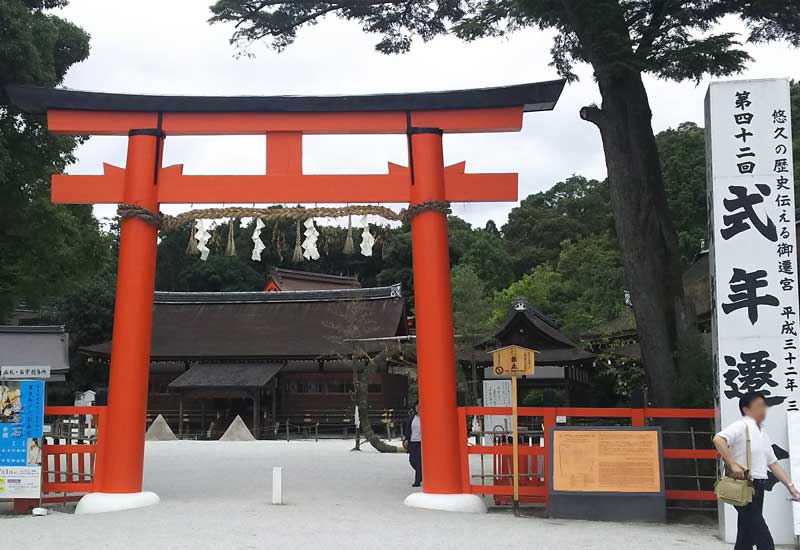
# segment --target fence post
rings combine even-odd
[[[318,442],[319,440],[319,423],[316,423],[315,426],[315,442]]]
[[[457,409],[459,436],[459,459],[460,461],[462,493],[467,494],[471,493],[471,474],[469,464],[469,460],[467,444],[468,440],[465,409],[459,406]]]
[[[631,410],[631,426],[645,426],[645,412],[643,408],[635,408]]]
[[[286,435],[286,441],[289,442],[290,440],[290,429],[289,420],[287,417],[285,433]]]
[[[556,408],[551,407],[544,408],[543,416],[544,448],[544,468],[545,490],[545,503],[547,503],[549,491],[548,489],[550,481],[550,448],[551,444],[550,435],[550,428],[556,424]]]

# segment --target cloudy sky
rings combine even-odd
[[[71,69],[64,83],[69,88],[126,93],[201,95],[355,94],[439,90],[508,85],[558,78],[554,69],[548,66],[552,34],[533,30],[520,32],[506,39],[486,39],[467,44],[450,37],[440,37],[428,43],[417,42],[409,55],[387,56],[373,51],[377,37],[364,34],[358,25],[330,18],[299,33],[296,43],[280,55],[261,43],[250,47],[251,57],[239,56],[229,41],[231,26],[207,24],[209,0],[139,0],[132,2],[74,0],[60,13],[91,34],[91,57]],[[579,68],[580,82],[568,85],[554,111],[526,114],[522,133],[445,136],[445,162],[467,161],[467,171],[520,173],[520,198],[542,190],[573,174],[602,179],[606,174],[599,135],[594,127],[578,118],[579,107],[601,99],[587,67]],[[387,161],[406,163],[404,136],[310,136],[304,138],[304,172],[309,173],[385,173]],[[184,163],[184,173],[265,173],[264,137],[255,136],[173,137],[165,142],[164,165]],[[676,84],[648,78],[646,83],[654,116],[653,124],[656,132],[686,121],[702,122],[703,98],[708,82]],[[800,52],[782,44],[746,48],[755,59],[741,78],[800,77],[788,71],[799,66]],[[125,137],[94,137],[78,150],[78,162],[68,170],[72,173],[100,173],[103,161],[122,166],[125,160]],[[454,212],[479,226],[491,219],[502,225],[514,203],[454,204]],[[113,215],[113,206],[98,206],[95,213],[100,217]],[[727,30],[744,30],[733,17],[722,24]],[[163,208],[172,214],[191,205],[170,205]]]

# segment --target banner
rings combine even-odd
[[[711,83],[706,98],[706,140],[710,245],[709,258],[712,299],[713,354],[718,384],[716,396],[719,413],[719,427],[727,426],[741,417],[737,402],[742,395],[757,391],[765,395],[770,408],[766,426],[781,464],[788,469],[787,411],[797,411],[800,398],[798,371],[798,321],[797,260],[789,82],[786,78]],[[764,515],[778,544],[794,543],[792,508],[786,501],[787,491],[771,476],[765,500]],[[726,541],[734,542],[736,529],[736,512],[731,506],[724,506],[720,513],[720,526]]]
[[[42,436],[44,397],[44,382],[40,380],[24,380],[20,381],[3,381],[0,385],[0,498],[39,498],[41,490],[41,455],[40,440]]]

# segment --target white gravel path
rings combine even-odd
[[[378,549],[528,550],[699,549],[731,549],[716,539],[716,530],[707,526],[673,525],[638,525],[518,518],[502,510],[481,516],[410,509],[402,506],[412,478],[406,455],[382,455],[365,446],[367,452],[348,452],[353,442],[332,440],[318,442],[148,442],[146,454],[145,489],[159,493],[163,503],[152,508],[90,516],[79,516],[55,512],[45,517],[1,517],[0,526],[8,541],[39,550],[74,548],[114,550],[128,549],[169,550],[272,549],[291,550]],[[271,467],[284,466],[284,506],[271,506]]]

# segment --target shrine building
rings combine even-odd
[[[275,436],[276,424],[299,426],[317,425],[339,434],[353,424],[354,352],[378,353],[387,342],[408,336],[407,308],[399,285],[361,289],[356,279],[309,273],[319,279],[316,284],[355,287],[243,292],[155,292],[147,414],[149,422],[162,413],[174,432],[185,437],[217,438],[239,414],[254,434],[261,438]],[[399,413],[407,411],[407,376],[389,372],[374,374],[368,382],[370,410],[378,419],[389,408]],[[291,270],[275,270],[266,285],[314,285],[314,281]],[[94,361],[109,361],[111,341],[80,349]]]
[[[525,388],[543,390],[548,399],[557,401],[545,405],[572,406],[588,405],[591,401],[591,391],[590,382],[596,356],[568,337],[560,331],[556,322],[535,308],[522,298],[514,302],[505,321],[495,332],[496,347],[515,345],[535,350],[535,375],[521,377],[521,386]],[[491,357],[487,352],[479,364],[484,367],[484,379],[498,378],[491,367],[492,361]]]

